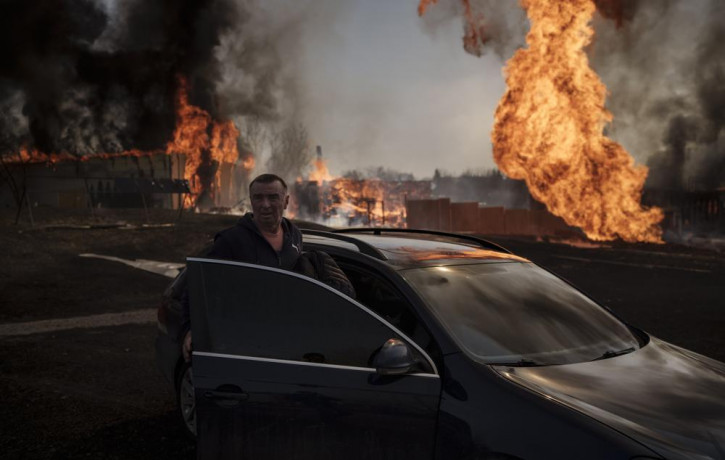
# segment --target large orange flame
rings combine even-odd
[[[235,163],[239,156],[237,145],[237,140],[240,133],[232,121],[220,123],[214,123],[212,131],[211,154],[213,159],[221,163]]]
[[[563,218],[568,224],[580,227],[590,239],[604,241],[618,238],[632,242],[636,241],[661,243],[662,230],[658,225],[664,216],[660,208],[643,208],[640,201],[647,170],[644,166],[635,166],[632,158],[621,145],[604,136],[603,128],[613,117],[605,108],[606,88],[590,66],[583,48],[591,41],[593,30],[589,25],[596,8],[594,0],[520,0],[532,25],[526,39],[529,48],[520,50],[508,61],[505,70],[508,88],[496,111],[492,139],[494,146],[494,158],[500,169],[511,178],[525,180],[533,197],[544,203],[551,212]],[[423,13],[426,6],[436,0],[420,0]]]
[[[190,104],[188,100],[188,83],[183,77],[179,77],[179,85],[176,95],[176,107],[177,123],[172,140],[167,145],[166,150],[167,154],[183,154],[186,158],[184,177],[189,181],[192,194],[197,196],[201,193],[204,186],[199,175],[200,168],[204,163],[213,161],[219,164],[235,164],[239,158],[237,141],[240,133],[232,121],[220,122],[213,121],[209,113],[198,107]],[[217,168],[211,187],[208,191],[213,198],[219,188],[221,168]],[[247,158],[242,165],[247,169],[253,167],[254,161]]]
[[[313,169],[309,175],[308,180],[312,181],[316,181],[320,186],[324,182],[333,180],[334,178],[329,172],[328,168],[324,159],[319,157],[313,160]]]
[[[166,151],[168,155],[181,154],[186,156],[184,178],[188,180],[192,193],[198,196],[202,189],[202,185],[197,173],[204,160],[203,155],[208,152],[211,144],[209,137],[208,128],[212,120],[210,114],[198,107],[188,103],[188,84],[185,78],[179,77],[176,95],[176,125],[172,140],[167,143]]]
[[[603,128],[613,117],[605,108],[606,88],[588,63],[588,59],[583,49],[591,40],[594,30],[588,25],[596,9],[592,0],[569,0],[565,2],[550,0],[522,0],[532,25],[527,37],[528,49],[519,50],[507,64],[505,72],[508,89],[497,108],[493,133],[494,157],[501,170],[510,177],[525,180],[533,197],[544,203],[551,212],[561,217],[569,224],[582,228],[589,238],[602,241],[620,238],[626,241],[661,242],[662,232],[658,225],[664,215],[659,208],[644,209],[640,203],[643,186],[647,175],[647,167],[634,165],[634,161],[621,145],[604,136]]]

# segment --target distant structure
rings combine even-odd
[[[16,207],[18,198],[15,193],[24,194],[24,201],[35,207],[72,208],[100,207],[109,208],[162,208],[177,209],[182,205],[185,195],[189,193],[188,185],[183,178],[183,158],[162,154],[143,156],[124,156],[112,158],[94,158],[83,161],[60,161],[56,163],[32,163],[8,165],[8,186],[12,181],[19,190],[14,191],[12,186],[0,187],[0,205],[4,207]]]
[[[182,154],[150,153],[139,155],[100,156],[75,160],[70,159],[16,163],[5,162],[0,181],[0,206],[6,208],[17,207],[21,196],[23,205],[64,209],[75,208],[155,208],[176,209],[193,207],[203,211],[231,209],[238,204],[247,186],[249,170],[241,165],[214,162],[199,166],[193,180],[207,181],[197,195],[192,190],[199,190],[198,184],[190,184],[185,178],[186,156]]]
[[[502,175],[499,171],[495,169],[483,174],[475,174],[465,173],[459,176],[449,176],[441,174],[439,170],[435,170],[431,185],[432,195],[436,198],[449,198],[455,202],[477,202],[482,206],[500,206],[512,209],[539,209],[543,207],[531,197],[523,181],[511,180]]]

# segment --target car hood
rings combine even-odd
[[[503,377],[592,417],[641,442],[666,458],[709,459],[725,459],[725,364],[716,361],[653,338],[648,344],[635,352],[613,358],[575,364],[537,367],[524,367],[492,366]]]

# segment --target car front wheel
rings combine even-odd
[[[184,363],[179,375],[177,386],[177,405],[185,431],[192,438],[196,438],[196,417],[195,398],[193,382],[193,376],[192,369],[189,363]]]

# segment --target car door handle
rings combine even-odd
[[[232,402],[238,402],[245,401],[249,398],[249,394],[241,390],[242,389],[235,385],[223,385],[214,390],[208,390],[204,392],[204,397],[214,401],[225,402],[223,401]]]
[[[247,393],[226,392],[222,391],[206,391],[204,394],[205,398],[213,400],[225,400],[244,401],[249,398],[249,394]]]

